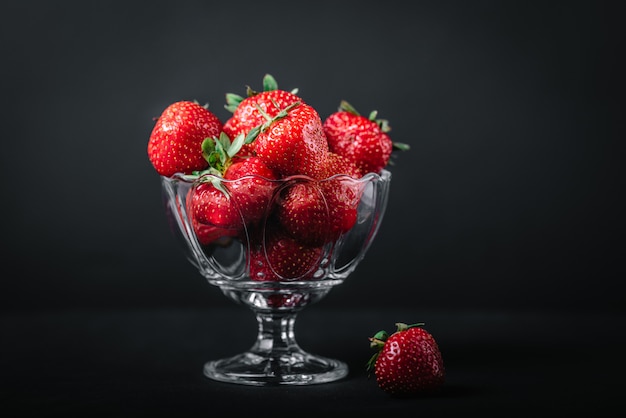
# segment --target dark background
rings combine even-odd
[[[130,1],[3,1],[0,10],[1,175],[2,181],[0,320],[0,404],[22,416],[203,416],[217,409],[254,417],[296,410],[299,416],[334,412],[398,416],[457,416],[468,411],[486,416],[608,416],[623,409],[624,281],[623,70],[619,65],[624,51],[623,14],[610,2],[584,1],[349,1],[205,1]],[[325,118],[345,98],[364,114],[374,109],[392,125],[392,139],[412,145],[410,151],[397,155],[387,213],[375,242],[355,273],[316,305],[301,312],[296,333],[304,349],[348,361],[351,373],[347,380],[317,387],[252,389],[209,381],[201,373],[203,362],[246,350],[255,338],[253,313],[227,299],[191,266],[168,227],[162,203],[159,178],[147,159],[146,147],[155,118],[173,101],[198,99],[225,121],[224,93],[260,87],[265,72],[274,75],[282,89],[294,89]],[[395,321],[425,322],[442,347],[448,380],[441,396],[404,402],[391,401],[364,373],[364,364],[371,354],[366,338],[382,328],[391,331]]]
[[[146,144],[155,118],[171,102],[190,98],[206,104],[224,120],[230,115],[223,107],[225,92],[244,94],[246,84],[259,89],[264,73],[272,73],[282,89],[295,89],[325,117],[345,98],[364,114],[375,109],[390,122],[392,138],[413,148],[396,159],[387,214],[375,244],[353,276],[322,303],[337,306],[416,306],[443,309],[559,309],[624,311],[623,185],[618,148],[624,137],[618,89],[622,75],[616,66],[623,47],[618,12],[603,2],[397,2],[349,1],[308,3],[200,1],[162,2],[3,2],[1,17],[2,157],[3,199],[2,234],[3,284],[1,310],[86,307],[180,307],[230,304],[217,289],[210,288],[186,260],[169,231],[161,203],[159,178],[147,159]]]

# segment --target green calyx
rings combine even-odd
[[[203,156],[208,163],[209,169],[215,174],[223,175],[227,168],[232,158],[241,147],[240,141],[237,137],[235,142],[231,142],[229,136],[222,131],[218,137],[209,137],[204,139],[201,145]],[[236,142],[239,146],[234,146]]]
[[[406,331],[408,329],[416,327],[420,327],[424,325],[424,323],[422,322],[411,324],[409,324],[399,322],[395,324],[396,326],[396,332]]]
[[[366,370],[368,373],[368,378],[372,372],[375,371],[375,365],[378,357],[383,347],[389,336],[387,332],[382,330],[378,332],[373,336],[369,338],[370,344],[370,348],[375,349],[375,352],[370,358],[366,364]]]
[[[226,99],[226,104],[224,105],[225,109],[232,113],[236,110],[239,105],[244,99],[242,96],[232,93],[226,93],[225,97]]]
[[[239,135],[232,141],[226,133],[221,132],[219,137],[209,137],[204,139],[201,145],[203,157],[207,161],[208,165],[207,169],[196,173],[197,175],[210,174],[214,176],[211,180],[214,186],[223,192],[227,197],[229,196],[222,184],[220,180],[228,168],[232,163],[232,159],[242,147],[246,139],[243,134]]]
[[[226,93],[225,97],[226,99],[225,109],[233,113],[237,108],[242,101],[247,97],[251,97],[260,93],[254,90],[250,86],[246,86],[246,97],[241,96],[233,93]],[[278,90],[278,84],[273,76],[269,74],[265,74],[262,81],[263,91],[271,91]],[[297,94],[298,90],[297,88],[290,91],[293,94]]]
[[[269,91],[276,90],[278,89],[278,85],[274,77],[269,74],[265,74],[263,78],[263,91]]]

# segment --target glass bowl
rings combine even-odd
[[[204,375],[218,381],[250,385],[301,385],[332,382],[348,375],[348,366],[342,361],[309,353],[300,348],[296,340],[294,329],[297,313],[305,307],[320,300],[334,287],[342,283],[355,269],[366,253],[377,233],[387,205],[391,175],[390,171],[384,170],[379,173],[370,173],[358,179],[339,174],[319,181],[302,175],[272,180],[257,176],[248,176],[235,180],[225,180],[209,174],[198,176],[177,174],[171,177],[161,177],[164,204],[175,235],[179,237],[188,259],[211,284],[217,286],[228,298],[251,309],[256,316],[258,324],[257,340],[249,350],[231,357],[208,361],[204,366]],[[229,211],[211,210],[219,206],[219,201],[229,206]]]

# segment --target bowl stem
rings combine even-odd
[[[205,375],[214,380],[225,382],[260,386],[269,385],[302,385],[331,382],[345,377],[348,373],[348,366],[343,362],[309,353],[301,349],[296,341],[294,329],[297,312],[256,312],[258,327],[257,339],[251,348],[245,352],[228,358],[206,362],[204,369]]]

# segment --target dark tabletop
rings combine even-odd
[[[333,383],[308,386],[250,387],[210,381],[201,372],[205,361],[235,354],[250,347],[255,339],[256,323],[253,314],[244,307],[233,304],[232,308],[181,310],[79,310],[5,313],[0,318],[0,394],[3,408],[13,408],[18,416],[125,416],[211,416],[218,410],[221,416],[318,416],[328,413],[357,413],[361,416],[456,416],[467,413],[501,417],[522,416],[617,416],[623,410],[621,378],[626,371],[623,354],[626,346],[623,330],[624,316],[593,313],[537,312],[456,312],[368,310],[342,311],[315,304],[300,313],[296,327],[298,342],[305,350],[343,360],[351,367],[348,377]],[[373,378],[367,376],[364,365],[372,353],[367,338],[380,329],[392,330],[396,321],[422,321],[440,344],[447,372],[447,381],[440,393],[434,396],[411,399],[393,399],[378,388]]]

